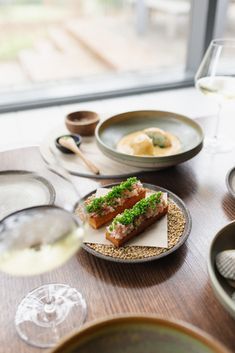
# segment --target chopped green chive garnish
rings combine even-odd
[[[148,197],[141,200],[137,203],[134,205],[132,209],[127,209],[121,214],[115,217],[111,225],[110,227],[109,225],[109,230],[112,231],[117,223],[119,223],[125,225],[133,224],[136,218],[146,213],[149,208],[155,209],[157,204],[160,203],[162,192],[158,192],[153,194]]]
[[[116,203],[116,199],[122,197],[123,193],[127,190],[131,191],[134,184],[135,184],[139,181],[136,177],[132,177],[123,182],[119,185],[113,187],[110,192],[106,195],[101,197],[95,198],[87,205],[86,204],[85,208],[88,213],[97,212],[101,211],[104,204],[106,204],[110,206],[114,206]]]

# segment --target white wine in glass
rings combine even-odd
[[[75,254],[81,246],[84,235],[84,226],[81,220],[73,214],[73,212],[54,205],[46,205],[33,207],[18,211],[4,218],[0,223],[0,270],[6,273],[16,276],[28,276],[41,274],[47,272],[56,268],[63,264]],[[54,346],[61,338],[72,331],[75,327],[79,327],[85,320],[87,311],[86,303],[81,293],[66,284],[53,283],[41,286],[28,293],[18,306],[15,318],[16,329],[21,338],[28,343],[34,346],[45,348]],[[78,190],[75,195],[78,196]]]
[[[80,246],[83,239],[84,230],[79,224],[77,219],[67,211],[58,207],[49,205],[47,206],[38,206],[19,211],[3,219],[0,225],[0,270],[9,274],[17,276],[28,276],[41,274],[54,269],[62,265],[76,253]]]
[[[221,136],[219,127],[221,118],[221,111],[223,104],[227,101],[235,101],[235,40],[215,39],[211,43],[205,54],[200,66],[195,77],[195,84],[197,89],[199,90],[205,95],[214,99],[218,105],[218,109],[213,136],[206,139],[205,144],[208,151],[212,153],[227,152],[235,147],[234,142],[229,140],[229,138],[225,136]]]

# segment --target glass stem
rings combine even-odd
[[[51,289],[49,284],[48,289],[48,293],[47,302],[44,306],[44,310],[47,315],[53,314],[54,313],[56,309],[55,304],[55,300],[53,296],[51,294]]]
[[[219,129],[221,120],[221,115],[222,105],[220,102],[218,105],[218,109],[216,117],[216,123],[214,133],[214,137],[213,135],[214,140],[217,140],[218,138]]]

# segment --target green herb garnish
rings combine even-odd
[[[112,223],[109,227],[109,230],[112,231],[117,223],[119,223],[125,225],[133,224],[135,221],[135,219],[142,215],[146,213],[149,208],[155,209],[158,203],[160,203],[162,192],[158,192],[153,194],[148,197],[141,200],[137,203],[130,209],[126,209],[123,213],[115,217]]]
[[[112,188],[111,190],[107,195],[96,198],[93,199],[89,204],[85,206],[85,208],[88,213],[99,212],[101,211],[104,204],[106,204],[110,206],[114,206],[116,203],[116,199],[122,197],[123,193],[127,190],[131,191],[134,184],[135,184],[139,181],[136,177],[132,177],[130,178],[118,185]]]

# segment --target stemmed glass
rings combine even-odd
[[[229,140],[227,136],[221,136],[220,131],[221,112],[224,101],[228,101],[235,100],[235,40],[223,39],[214,39],[211,43],[204,56],[195,77],[195,82],[196,88],[206,95],[214,99],[218,105],[218,113],[217,113],[214,131],[212,137],[205,140],[205,145],[208,151],[212,153],[226,152],[234,148],[234,142]]]
[[[67,202],[66,206],[69,210],[53,205],[38,206],[29,208],[13,213],[5,218],[0,223],[0,270],[12,275],[24,276],[41,274],[58,267],[64,263],[76,253],[81,245],[84,235],[84,225],[81,219],[73,214],[74,206]],[[15,320],[16,329],[21,338],[28,343],[35,346],[43,348],[51,347],[55,345],[59,339],[83,323],[86,317],[86,303],[81,293],[75,289],[65,284],[54,283],[44,285],[31,291],[20,303],[17,309]],[[58,175],[70,182],[70,176],[56,164],[49,167]],[[72,183],[73,191],[78,195],[78,192]]]

